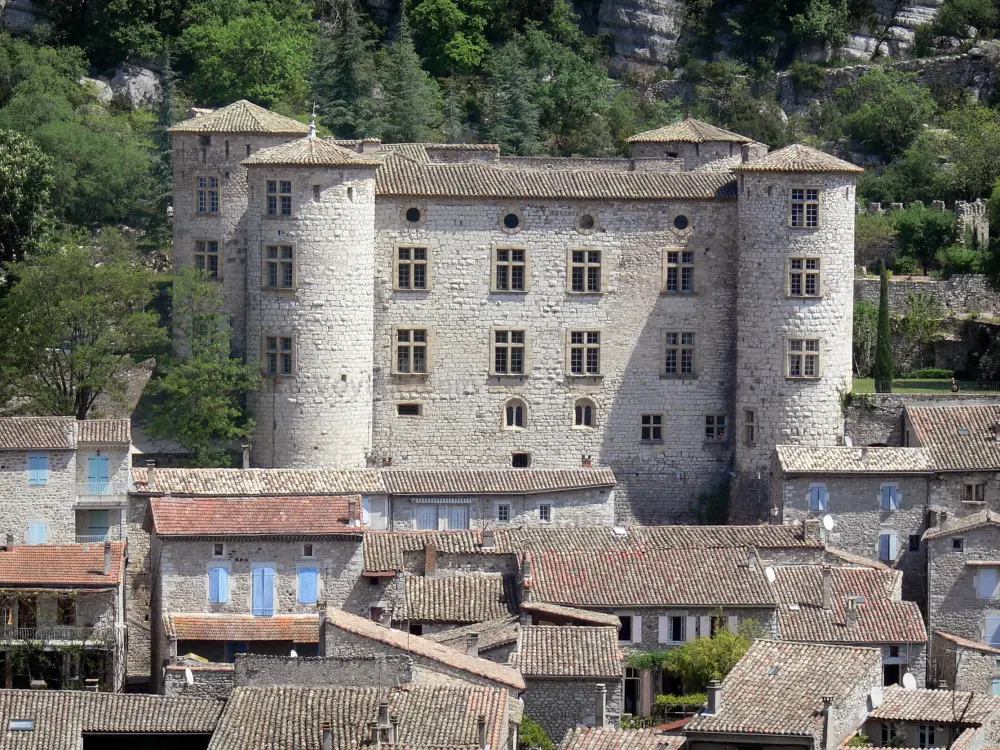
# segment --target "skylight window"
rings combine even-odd
[[[9,722],[9,731],[34,731],[34,719],[11,719]]]
[[[964,428],[959,428],[957,431],[959,436],[969,436],[970,432],[968,429]]]
[[[794,611],[799,611],[800,609],[800,605],[796,603],[790,603],[788,606],[789,610]]]
[[[772,666],[767,669],[767,675],[771,676],[775,676],[780,672],[780,667],[776,666]]]

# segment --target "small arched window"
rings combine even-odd
[[[596,405],[590,399],[582,398],[575,401],[574,414],[574,426],[581,428],[594,428],[596,421]]]
[[[504,427],[509,430],[522,429],[526,428],[526,423],[527,409],[525,403],[519,399],[512,399],[506,403],[504,411]]]

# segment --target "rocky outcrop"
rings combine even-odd
[[[31,0],[0,0],[0,31],[6,31],[14,35],[26,34],[37,26],[50,20],[48,13],[37,5]]]
[[[608,34],[612,37],[615,56],[647,63],[667,64],[673,54],[681,29],[683,17],[683,3],[679,0],[603,0],[598,11],[599,32]]]
[[[917,27],[934,21],[944,0],[878,0],[876,7],[880,23],[876,29],[861,29],[852,33],[846,45],[838,51],[838,55],[846,60],[869,61],[877,54],[896,58],[906,56],[912,52]]]
[[[79,79],[78,83],[88,91],[96,101],[102,104],[110,104],[114,97],[114,93],[107,79],[83,77]]]
[[[133,65],[124,65],[116,73],[110,83],[114,101],[122,106],[133,109],[154,107],[163,101],[163,92],[161,83],[157,75],[151,70]]]

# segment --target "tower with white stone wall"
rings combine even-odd
[[[260,467],[364,467],[371,446],[374,325],[373,289],[374,265],[375,160],[318,138],[313,131],[307,137],[254,154],[243,162],[248,172],[247,354],[249,363],[258,363],[265,377],[262,388],[250,396],[249,406],[257,422],[251,461]]]
[[[794,145],[738,166],[738,239],[736,335],[737,366],[734,422],[736,427],[735,476],[731,489],[731,518],[748,522],[768,512],[770,458],[777,444],[834,445],[843,440],[843,397],[851,389],[855,197],[855,184],[860,168],[809,147]]]

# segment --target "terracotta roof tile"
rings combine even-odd
[[[480,653],[502,646],[517,642],[519,629],[519,617],[510,615],[495,620],[480,622],[425,635],[428,640],[446,645],[461,651],[467,649],[469,636],[474,634],[478,636],[478,649]]]
[[[432,578],[416,575],[407,575],[405,579],[405,605],[397,612],[393,611],[393,619],[429,622],[444,622],[465,623],[495,620],[516,612],[516,597],[512,582],[499,573],[465,573]]]
[[[880,447],[804,446],[796,445],[778,445],[776,450],[781,470],[786,473],[837,474],[879,474],[930,473],[932,469],[927,452],[921,448]]]
[[[303,135],[309,132],[309,126],[287,117],[275,113],[244,100],[240,100],[234,103],[205,114],[177,123],[168,130],[173,133],[258,133],[296,135]]]
[[[285,535],[362,534],[360,526],[350,526],[350,502],[356,503],[360,514],[360,498],[356,496],[331,496],[307,497],[196,498],[156,497],[150,499],[152,529],[158,536]]]
[[[520,606],[522,611],[543,615],[550,615],[556,617],[583,621],[600,626],[610,626],[620,628],[621,621],[616,615],[603,613],[544,602],[522,602]]]
[[[611,468],[590,469],[524,470],[452,470],[412,471],[395,469],[382,471],[381,477],[389,494],[412,495],[471,494],[533,494],[565,490],[604,487],[612,487],[617,483]]]
[[[516,670],[479,658],[470,656],[465,653],[399,630],[388,628],[365,618],[337,609],[332,609],[327,611],[327,627],[342,630],[424,658],[439,662],[456,670],[463,671],[494,682],[521,690],[525,687],[523,679]]]
[[[313,137],[306,137],[273,147],[259,150],[241,162],[244,166],[258,166],[262,165],[277,166],[358,166],[376,167],[382,162],[367,155],[363,155],[332,142]]]
[[[922,407],[906,406],[906,414],[914,430],[917,441],[928,453],[934,469],[938,471],[992,471],[1000,469],[1000,442],[997,438],[996,430],[1000,417],[1000,403],[984,405],[967,405]]]
[[[18,450],[35,449],[70,450],[76,448],[75,435],[76,420],[72,417],[0,417],[0,450]]]
[[[129,420],[124,419],[77,420],[77,438],[79,443],[101,444],[108,445],[131,445],[131,425]]]
[[[772,152],[762,157],[738,165],[733,168],[733,172],[778,172],[801,173],[807,172],[826,173],[844,173],[859,174],[863,172],[862,168],[814,148],[800,144],[794,144]]]
[[[277,615],[273,617],[255,617],[251,615],[217,614],[171,614],[164,617],[164,624],[168,635],[179,640],[208,641],[291,641],[297,643],[319,643],[320,620],[319,615],[310,614],[298,615]]]
[[[753,139],[693,118],[688,117],[680,121],[654,130],[642,132],[627,139],[627,143],[658,143],[662,142],[691,143],[721,142],[752,143]]]
[[[991,647],[991,646],[965,638],[940,631],[934,631],[933,635],[937,638],[942,638],[964,648],[1000,656],[1000,648]]]
[[[102,587],[117,586],[122,580],[125,561],[125,542],[111,542],[112,567],[110,575],[104,575],[105,557],[103,544],[44,545],[19,546],[0,552],[0,586]]]
[[[883,703],[870,712],[869,718],[890,721],[916,721],[939,724],[981,725],[992,719],[1000,718],[1000,697],[979,693],[925,689],[906,690],[897,686],[885,687]]]
[[[526,678],[596,678],[621,679],[624,675],[624,658],[618,642],[618,627],[564,626],[522,626],[519,649],[512,657],[512,665],[517,666]]]
[[[656,729],[629,729],[578,727],[568,731],[559,745],[557,750],[680,750],[687,739],[680,735],[667,735]]]
[[[974,514],[960,518],[954,518],[949,516],[944,526],[940,525],[927,529],[922,537],[926,540],[945,537],[979,528],[990,526],[1000,526],[1000,513],[986,509]]]

